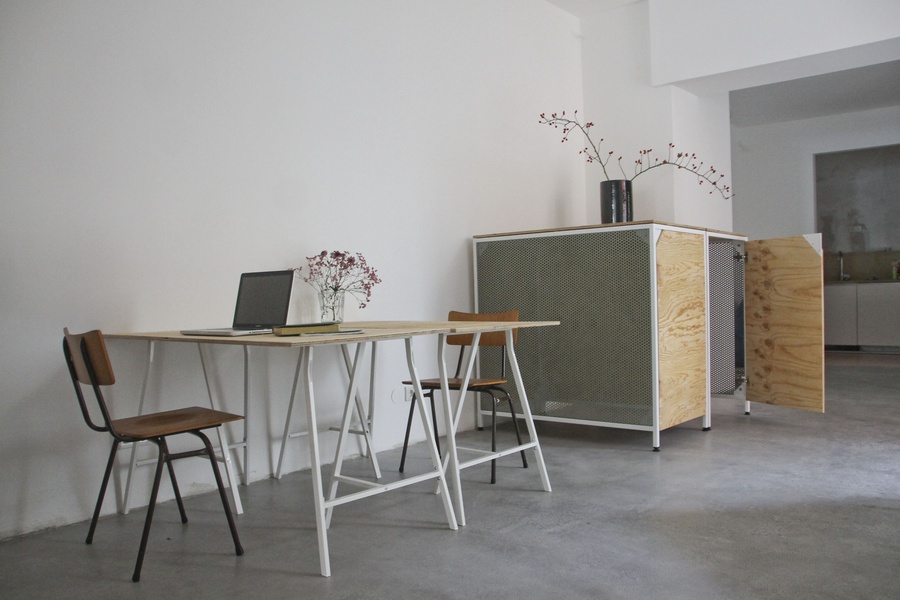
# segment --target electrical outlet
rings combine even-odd
[[[411,386],[404,386],[404,402],[412,402],[414,398],[414,388]]]

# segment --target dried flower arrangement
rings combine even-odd
[[[308,274],[304,275],[302,279],[319,292],[324,318],[341,321],[334,305],[345,293],[352,295],[360,302],[359,308],[365,308],[370,299],[374,286],[382,281],[378,276],[376,270],[369,266],[364,256],[360,253],[352,253],[348,251],[324,251],[307,259]],[[302,272],[303,267],[296,267],[296,271]],[[326,308],[332,311],[330,315],[326,315]]]

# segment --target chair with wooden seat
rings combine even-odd
[[[467,391],[491,396],[491,446],[492,452],[496,452],[496,421],[497,405],[505,399],[508,404],[518,444],[523,444],[511,396],[504,386],[507,384],[506,375],[506,363],[505,354],[501,362],[501,376],[496,378],[470,378]],[[447,345],[459,346],[459,355],[455,375],[447,380],[450,391],[460,391],[462,381],[460,376],[466,349],[473,344],[474,334],[447,335]],[[450,311],[448,321],[519,321],[518,309],[495,313],[470,313]],[[434,395],[436,391],[441,389],[440,379],[422,379],[421,385],[424,394],[430,401],[434,436],[437,444],[438,435]],[[506,340],[505,331],[481,333],[478,348],[491,347],[498,347],[505,352]],[[416,406],[416,401],[411,403],[403,446],[399,471],[404,471],[411,428]],[[491,483],[496,483],[496,459],[491,461]],[[524,449],[521,453],[523,468],[529,467]],[[517,340],[518,329],[513,329],[513,342]],[[404,381],[403,385],[412,385],[412,381]]]
[[[182,522],[188,521],[172,464],[173,460],[205,455],[210,461],[237,555],[244,553],[217,463],[217,459],[209,439],[202,431],[218,427],[225,423],[242,419],[242,416],[200,407],[185,408],[119,419],[111,418],[101,388],[116,383],[102,333],[98,330],[73,335],[66,328],[64,332],[63,350],[84,420],[92,430],[111,433],[113,441],[103,479],[86,540],[86,544],[91,544],[112,470],[120,444],[147,441],[159,447],[156,470],[132,580],[139,581],[163,469],[167,466]],[[167,437],[179,434],[190,434],[200,439],[203,447],[195,450],[174,453],[169,451]],[[87,401],[82,386],[92,388],[95,398],[102,420],[95,420]]]

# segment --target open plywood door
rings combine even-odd
[[[821,234],[745,242],[747,261],[745,272],[745,312],[747,387],[746,400],[820,412],[824,412],[824,324]]]

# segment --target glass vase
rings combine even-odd
[[[342,322],[344,317],[343,315],[344,311],[345,293],[343,290],[333,290],[327,289],[319,292],[319,300],[321,311],[321,321],[326,322]]]

